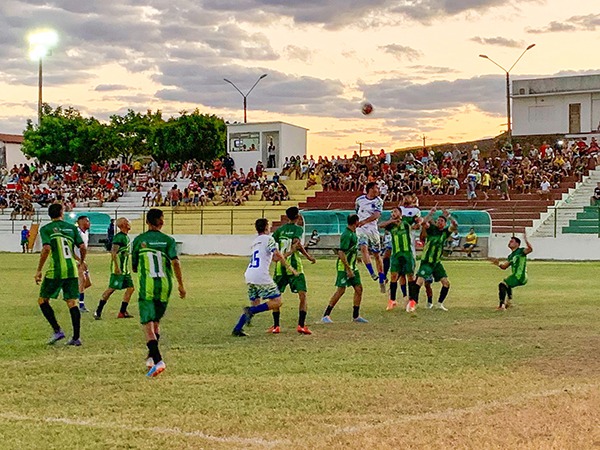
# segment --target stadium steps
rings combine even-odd
[[[583,212],[577,213],[576,219],[571,219],[568,226],[562,228],[562,234],[592,234],[600,236],[600,207],[594,207],[588,206],[583,208]]]
[[[576,234],[580,232],[586,234],[591,234],[598,233],[597,225],[594,232],[591,232],[590,227],[583,227],[571,226],[571,222],[577,220],[579,214],[585,212],[585,208],[590,205],[590,198],[593,194],[594,189],[600,181],[600,168],[596,168],[583,177],[582,182],[576,184],[573,189],[569,189],[556,204],[557,209],[550,208],[547,213],[542,215],[538,221],[534,221],[532,229],[527,231],[534,237],[553,237],[564,233],[571,234]]]

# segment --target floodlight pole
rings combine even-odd
[[[224,79],[224,81],[230,84],[242,95],[243,99],[244,119],[244,123],[247,123],[247,98],[252,91],[260,81],[261,80],[267,76],[268,74],[264,73],[266,74],[261,75],[247,93],[245,94],[231,81],[227,79]]]
[[[38,77],[38,128],[39,128],[41,124],[42,110],[42,88],[43,84],[42,65],[42,57],[39,58]]]

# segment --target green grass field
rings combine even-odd
[[[334,262],[326,259],[306,268],[309,291],[309,320],[314,336],[296,335],[297,299],[285,293],[282,314],[283,334],[275,336],[263,333],[270,324],[269,313],[255,317],[250,338],[232,338],[230,332],[246,301],[243,274],[246,258],[186,257],[182,259],[188,299],[172,298],[163,326],[161,346],[168,369],[156,379],[144,378],[146,349],[138,320],[115,320],[121,296],[113,295],[100,322],[85,314],[82,321],[83,348],[44,345],[51,331],[36,304],[38,289],[32,278],[39,255],[0,255],[0,302],[2,314],[0,361],[4,375],[0,380],[0,440],[2,448],[142,448],[455,448],[589,448],[600,447],[600,324],[599,263],[529,263],[530,284],[515,290],[515,307],[503,313],[495,311],[498,283],[504,273],[486,262],[462,261],[445,263],[452,283],[448,301],[449,313],[419,309],[414,316],[399,310],[385,312],[385,299],[367,277],[362,311],[370,324],[350,324],[351,300],[349,292],[333,312],[334,325],[316,324],[333,290]],[[95,307],[108,279],[108,255],[91,255],[90,262],[94,285],[87,293],[88,308]],[[65,332],[71,330],[67,309],[61,300],[53,303]],[[130,311],[138,317],[135,301]]]

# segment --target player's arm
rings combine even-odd
[[[354,273],[348,262],[346,254],[344,250],[340,249],[338,249],[337,254],[340,260],[344,266],[348,278],[352,278],[354,277]]]
[[[42,270],[45,263],[51,251],[51,246],[48,244],[44,244],[41,252],[37,270],[35,275],[34,278],[36,282],[36,285],[40,283],[42,279]]]
[[[378,221],[381,216],[381,212],[377,211],[372,214],[368,218],[358,222],[357,227],[361,227],[365,225],[374,221]]]
[[[132,247],[131,257],[132,263],[132,272],[136,273],[138,272],[139,258],[139,251],[138,246],[136,241],[134,241]]]
[[[526,234],[524,234],[524,241],[526,245],[526,247],[524,250],[524,254],[526,255],[530,254],[533,250],[533,248],[531,244],[528,240]]]
[[[78,247],[80,251],[80,261],[82,265],[84,270],[87,270],[87,265],[85,262],[85,258],[87,253],[87,249],[84,243],[81,243]]]
[[[291,273],[295,276],[299,275],[298,274],[296,270],[289,264],[286,257],[277,250],[274,250],[273,255],[273,260],[276,262],[281,262],[283,266],[286,270],[286,272]]]
[[[400,223],[400,220],[402,219],[396,219],[390,218],[389,220],[382,222],[378,224],[378,227],[381,228],[385,229],[389,231],[388,228],[388,227],[392,228],[389,226],[394,225]]]
[[[299,238],[295,238],[292,243],[292,247],[294,247],[309,260],[312,264],[316,263],[316,259],[311,255],[307,252]]]
[[[114,271],[117,275],[121,274],[121,270],[119,266],[118,255],[118,253],[120,249],[120,245],[116,244],[113,244],[111,248],[111,258],[113,262],[114,266]]]
[[[430,226],[433,216],[437,210],[436,207],[433,207],[429,212],[425,218],[423,218],[422,227],[426,229]]]
[[[492,264],[498,266],[500,269],[505,270],[509,267],[510,267],[510,262],[508,261],[500,262],[500,260],[496,258],[493,258],[491,261]]]
[[[180,298],[184,299],[186,296],[186,291],[184,287],[181,266],[179,259],[177,257],[171,260],[173,267],[174,272],[178,285],[179,294]]]

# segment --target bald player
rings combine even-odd
[[[130,221],[126,218],[122,217],[117,220],[116,224],[119,231],[113,238],[111,250],[111,272],[109,286],[103,294],[93,317],[97,320],[101,320],[102,311],[108,300],[115,290],[125,290],[123,300],[117,318],[129,318],[134,317],[128,313],[127,308],[134,291],[134,287],[130,271],[130,256],[131,250],[130,239],[128,235],[131,228]]]

